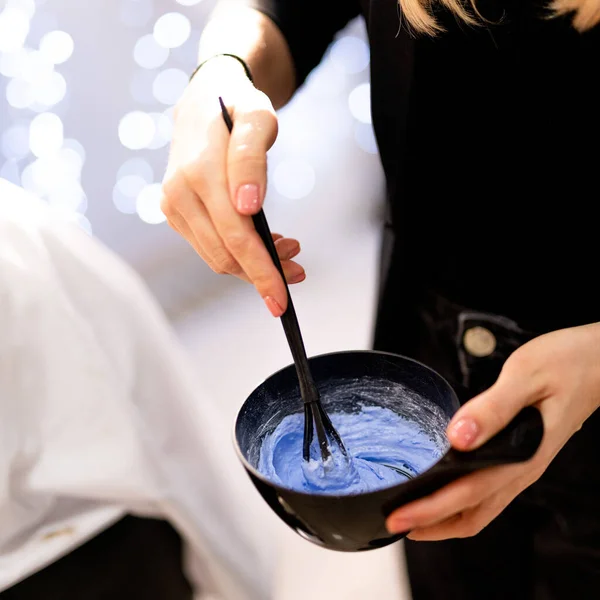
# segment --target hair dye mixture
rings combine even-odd
[[[333,424],[340,434],[351,460],[350,467],[343,461],[340,469],[336,455],[330,459],[334,464],[328,465],[319,460],[311,459],[308,463],[302,459],[304,413],[295,413],[284,417],[274,429],[263,437],[257,466],[259,471],[271,481],[284,487],[307,493],[344,495],[368,492],[398,484],[426,470],[440,458],[447,448],[447,441],[439,435],[445,428],[445,420],[442,414],[400,386],[394,386],[395,406],[398,407],[398,393],[402,393],[402,403],[406,409],[400,413],[387,407],[392,405],[389,384],[384,391],[381,383],[362,381],[336,388],[334,398],[345,398],[337,411],[335,399],[329,401],[328,412]],[[348,397],[352,398],[352,410],[347,411]],[[381,402],[381,395],[385,391],[388,402]],[[416,407],[412,415],[411,406]]]

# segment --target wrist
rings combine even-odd
[[[196,69],[190,76],[190,82],[192,82],[197,78],[216,80],[221,85],[240,80],[253,84],[253,78],[247,63],[242,59],[235,55],[225,54],[216,54],[201,61]]]

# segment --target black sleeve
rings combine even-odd
[[[245,4],[265,14],[279,27],[288,43],[295,66],[298,86],[303,82],[313,68],[319,64],[327,48],[332,41],[336,33],[345,27],[349,21],[360,14],[359,0],[246,0]]]

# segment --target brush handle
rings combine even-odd
[[[282,278],[287,294],[287,309],[281,317],[282,324],[295,365],[299,381],[301,396],[305,403],[318,402],[319,398],[317,390],[309,368],[308,360],[298,321],[283,269],[263,210],[251,216],[256,230],[263,242]],[[231,134],[233,127],[233,122],[221,97],[219,98],[223,118]]]
[[[531,405],[521,410],[506,427],[480,447],[470,451],[458,451],[451,448],[442,459],[428,470],[402,485],[398,497],[387,503],[384,508],[386,516],[403,505],[426,496],[438,490],[461,477],[486,468],[528,461],[536,454],[544,435],[544,425],[540,411]]]
[[[460,451],[452,449],[430,470],[456,473],[462,475],[484,468],[527,461],[535,454],[542,440],[544,433],[544,425],[540,411],[532,406],[527,406],[521,410],[507,426],[484,444],[475,450],[467,451]]]

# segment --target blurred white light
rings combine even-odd
[[[187,73],[191,73],[194,67],[197,63],[197,49],[195,44],[189,44],[189,43],[177,48],[171,49],[170,52],[171,61],[173,64],[177,63],[183,66]],[[199,33],[194,37],[200,37]]]
[[[56,158],[58,161],[60,170],[68,177],[78,180],[80,177],[84,161],[78,152],[71,148],[65,148],[64,146],[57,153]]]
[[[330,52],[330,59],[337,68],[344,73],[349,74],[355,74],[361,72],[368,66],[370,58],[369,47],[366,42],[359,38],[352,36],[344,36],[335,42],[332,46]]]
[[[86,153],[84,148],[80,142],[75,139],[68,138],[63,141],[63,150],[71,150],[77,154],[79,158],[79,162],[82,167],[85,162],[86,157]]]
[[[21,79],[11,79],[6,87],[6,97],[8,104],[15,108],[20,109],[27,108],[33,104],[35,100],[35,92],[33,86],[29,83]]]
[[[20,75],[26,67],[25,66],[28,59],[28,55],[31,51],[26,48],[22,47],[11,53],[4,53],[0,52],[0,74],[10,78],[16,77]]]
[[[312,71],[307,80],[307,84],[310,84],[312,90],[316,98],[321,97],[330,98],[339,96],[341,92],[345,91],[347,84],[346,76],[328,62],[324,62],[319,68]]]
[[[136,203],[136,210],[140,219],[149,224],[158,224],[163,222],[167,219],[160,209],[160,201],[162,192],[162,188],[161,184],[156,183],[145,186],[138,196]]]
[[[66,81],[62,75],[58,72],[54,72],[48,77],[40,80],[38,84],[34,84],[33,87],[36,103],[47,108],[54,106],[63,100],[67,91],[67,86]]]
[[[167,105],[175,105],[183,93],[188,83],[189,75],[180,69],[170,68],[159,73],[154,80],[153,87],[153,93],[155,98],[160,102]]]
[[[49,7],[47,9],[38,11],[30,23],[30,29],[27,40],[31,48],[37,44],[39,50],[39,42],[43,36],[48,32],[59,29],[58,11]],[[56,0],[50,0],[54,6],[56,4]]]
[[[171,12],[163,15],[156,21],[153,32],[154,37],[159,45],[168,48],[175,48],[184,44],[190,36],[191,30],[191,25],[189,20],[185,15],[175,12]]]
[[[27,55],[22,67],[22,71],[18,74],[18,78],[22,79],[32,84],[36,84],[41,80],[48,78],[53,73],[54,67],[51,61],[40,51],[29,51]]]
[[[135,199],[148,184],[148,182],[144,178],[139,175],[128,175],[119,179],[116,186],[124,195]]]
[[[34,16],[36,8],[35,0],[6,0],[5,8],[13,8],[22,12],[30,19]]]
[[[156,101],[153,95],[152,91],[155,75],[152,71],[143,69],[145,70],[136,70],[130,82],[130,91],[135,101],[142,104],[155,105]]]
[[[73,173],[69,171],[68,166],[61,162],[57,154],[49,157],[40,158],[28,165],[23,172],[23,177],[28,180],[24,183],[24,187],[33,191],[38,195],[44,196],[64,188],[71,187],[73,183],[79,185],[76,173],[74,178]]]
[[[143,68],[148,69],[152,69],[160,67],[167,59],[169,55],[169,49],[162,46],[157,43],[155,38],[151,33],[140,38],[136,43],[133,55],[136,63]]]
[[[117,175],[117,180],[129,175],[137,175],[143,178],[148,183],[152,182],[154,176],[152,167],[150,165],[146,160],[137,157],[127,160],[119,169]]]
[[[63,124],[60,118],[56,114],[47,112],[37,115],[32,121],[30,125],[29,136],[29,144],[32,153],[39,158],[51,155],[55,153],[62,147],[63,141]]]
[[[61,64],[68,60],[72,55],[74,47],[74,42],[72,37],[67,32],[56,30],[44,35],[40,42],[40,52],[50,61],[54,64]]]
[[[370,83],[362,83],[353,89],[350,93],[348,100],[351,114],[360,122],[370,124],[371,122],[371,111],[370,88]]]
[[[315,172],[311,165],[306,161],[295,159],[287,159],[279,163],[276,167],[273,174],[273,183],[278,193],[287,198],[295,200],[307,196],[314,188],[316,179]]]
[[[0,178],[7,180],[16,185],[20,185],[20,180],[18,164],[16,160],[8,160],[0,169]]]
[[[92,227],[90,222],[82,213],[66,210],[59,206],[51,206],[52,212],[64,221],[75,225],[81,228],[87,235],[92,235]]]
[[[116,208],[121,212],[127,214],[132,214],[136,212],[136,204],[137,198],[140,193],[146,186],[148,182],[144,178],[139,175],[125,175],[119,179],[113,189],[113,202]]]
[[[87,208],[87,198],[79,182],[75,180],[67,180],[65,179],[56,184],[47,194],[46,199],[51,206],[67,213],[71,213],[75,212],[84,213]]]
[[[36,196],[44,196],[57,186],[57,182],[52,167],[52,162],[38,159],[26,166],[21,175],[22,186],[29,191],[33,192]]]
[[[29,127],[24,125],[14,125],[2,133],[1,144],[2,154],[8,159],[14,159],[18,160],[26,157],[29,153]]]
[[[80,214],[76,214],[74,219],[77,224],[84,231],[89,235],[92,235],[92,226],[90,222],[84,215]]]
[[[120,5],[120,20],[126,25],[130,27],[142,27],[148,23],[153,13],[153,9],[152,2],[147,0],[142,2],[135,0],[121,0]]]
[[[26,39],[29,32],[30,22],[27,13],[20,10],[12,6],[7,6],[0,14],[0,52],[14,52],[24,45]]]
[[[150,149],[158,149],[164,147],[171,141],[173,124],[169,115],[162,113],[151,113],[151,117],[153,118],[155,126],[155,133],[153,138],[148,147]]]
[[[180,5],[187,6],[192,6],[197,4],[202,0],[176,0]]]
[[[21,181],[20,185],[25,189],[37,195],[44,194],[38,188],[34,176],[34,171],[33,164],[35,163],[31,163],[22,170],[21,176]]]
[[[136,214],[136,197],[132,198],[123,194],[116,184],[113,189],[112,197],[113,203],[116,209],[120,212],[124,214]]]
[[[371,125],[364,123],[355,123],[354,136],[357,143],[361,149],[370,154],[378,154],[378,149],[377,144],[373,129]]]
[[[138,150],[147,147],[154,137],[155,129],[154,121],[149,114],[139,111],[134,111],[125,115],[121,120],[119,124],[118,131],[119,138],[124,147],[134,150]]]
[[[35,100],[28,107],[28,109],[35,113],[42,113],[48,110],[51,107],[41,104]],[[35,88],[33,88],[33,91],[35,95]]]
[[[164,110],[162,114],[166,116],[169,120],[171,124],[172,125],[173,125],[175,116],[175,106],[172,106]]]

